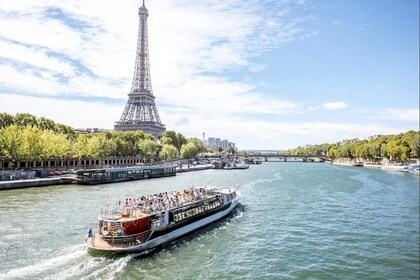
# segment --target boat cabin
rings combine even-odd
[[[80,170],[76,172],[77,178],[77,184],[96,184],[117,182],[153,178],[172,176],[176,175],[176,165],[160,165],[158,166],[132,167],[120,168],[94,169],[84,170]]]

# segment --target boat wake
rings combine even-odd
[[[86,250],[84,250],[82,245],[76,245],[67,249],[72,252],[67,254],[57,256],[49,259],[45,259],[39,262],[40,263],[33,264],[19,268],[17,268],[10,270],[5,274],[0,276],[1,279],[3,277],[8,278],[27,278],[30,276],[34,277],[38,275],[40,276],[51,270],[55,270],[57,268],[72,262],[81,258],[86,252]]]
[[[141,255],[143,253],[134,254],[130,254],[123,257],[117,256],[110,258],[109,256],[95,257],[89,256],[84,246],[80,244],[81,245],[72,246],[67,248],[61,252],[62,254],[49,259],[45,259],[37,263],[22,267],[9,270],[9,271],[4,274],[0,274],[0,279],[77,279],[81,278],[86,279],[112,279],[125,268],[129,261]]]

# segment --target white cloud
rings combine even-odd
[[[344,109],[349,107],[345,102],[339,101],[337,102],[328,102],[323,104],[322,106],[324,109],[331,110],[337,110]]]
[[[6,89],[27,94],[89,96],[100,96],[114,98],[126,98],[126,94],[130,89],[130,81],[133,73],[138,23],[137,7],[139,3],[134,0],[121,2],[116,0],[106,1],[92,0],[58,1],[42,0],[32,3],[22,0],[1,2],[0,9],[0,25],[8,27],[0,29],[0,50],[8,48],[10,51],[0,52],[0,58],[31,64],[31,69],[22,71],[14,64],[3,64],[9,74],[0,80]],[[251,111],[264,111],[272,113],[285,106],[295,106],[289,102],[264,97],[262,93],[255,96],[250,90],[251,86],[244,82],[234,82],[224,79],[221,86],[216,85],[213,91],[204,91],[212,77],[205,73],[221,73],[243,67],[252,71],[262,71],[264,66],[250,62],[250,58],[256,57],[282,42],[288,41],[306,32],[299,26],[300,22],[288,16],[283,4],[277,4],[270,10],[255,2],[249,3],[238,0],[229,1],[214,0],[203,2],[179,1],[164,1],[147,3],[150,14],[148,22],[152,82],[157,98],[169,102],[180,99],[187,100],[203,98],[202,104],[210,100],[225,111],[230,111],[233,100],[239,95],[243,96],[237,105],[243,105],[250,110],[252,102],[258,105]],[[189,106],[192,111],[202,110],[202,107],[195,107],[187,102],[182,106]],[[50,16],[52,10],[57,14],[59,9],[65,17]],[[33,83],[21,83],[27,79]],[[185,92],[187,86],[189,94]]]
[[[51,98],[18,95],[16,94],[9,94],[0,94],[2,102],[0,102],[0,112],[6,112],[13,114],[24,112],[30,113],[38,117],[46,117],[52,119],[57,122],[69,125],[75,128],[92,128],[96,127],[100,128],[113,129],[113,122],[119,119],[122,113],[120,104],[109,104],[101,102],[89,102],[77,100],[70,100]]]
[[[376,119],[385,120],[398,121],[417,122],[417,124],[420,120],[420,111],[418,108],[416,109],[390,108],[384,108],[386,109],[381,109],[377,110],[377,112],[373,117]]]
[[[209,136],[223,137],[235,142],[241,148],[289,148],[310,143],[331,142],[360,135],[366,137],[370,135],[399,132],[401,128],[385,126],[319,122],[278,121],[278,119],[306,111],[303,104],[282,99],[275,95],[267,95],[251,82],[233,79],[231,73],[240,70],[254,72],[263,71],[265,66],[255,59],[281,44],[316,34],[316,32],[305,29],[301,18],[293,17],[287,5],[294,5],[296,1],[273,1],[268,9],[264,1],[220,0],[196,1],[178,0],[147,1],[149,12],[149,40],[152,83],[161,119],[168,129],[179,131],[187,136],[201,137],[203,130]],[[24,0],[6,1],[0,3],[0,110],[12,113],[29,112],[38,116],[45,116],[74,127],[96,127],[112,129],[114,121],[119,119],[124,107],[121,103],[88,102],[84,100],[126,99],[130,88],[134,65],[138,23],[137,9],[139,0],[118,1],[82,0],[67,1],[49,0],[28,1]],[[332,102],[322,105],[326,109],[343,109],[349,106],[343,102]],[[52,9],[61,10],[65,17],[48,16]],[[387,113],[396,116],[401,112],[395,110]],[[413,119],[412,111],[407,118]],[[304,1],[297,1],[300,6]]]

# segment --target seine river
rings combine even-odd
[[[273,163],[250,166],[249,170],[209,170],[179,174],[175,177],[96,186],[81,186],[73,185],[26,189],[0,192],[0,279],[355,279],[419,279],[419,177],[409,174],[396,174],[362,168],[334,166],[321,163]],[[147,256],[133,255],[91,257],[81,243],[90,227],[96,228],[100,207],[131,197],[204,184],[211,185],[236,185],[242,194],[240,206],[229,217],[170,244]]]

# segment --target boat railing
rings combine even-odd
[[[123,207],[119,206],[109,206],[105,208],[102,208],[100,214],[100,218],[105,219],[110,219],[115,220],[121,218],[123,213],[125,212],[125,209]]]
[[[168,209],[172,210],[174,209],[181,208],[192,205],[198,203],[209,201],[213,199],[218,196],[218,190],[211,189],[211,191],[206,191],[206,192],[201,199],[198,199],[181,203],[179,206],[171,208],[167,207],[162,209],[162,207],[154,211],[146,209],[146,210],[136,205],[109,205],[106,207],[101,209],[100,215],[100,219],[117,220],[124,217],[129,218],[138,218],[139,212],[140,211],[147,215],[152,214],[158,214]]]
[[[114,244],[127,244],[127,246],[131,246],[138,245],[147,241],[156,229],[152,229],[139,233],[130,235],[116,236],[112,235],[106,236],[101,236],[101,238],[109,243]]]

